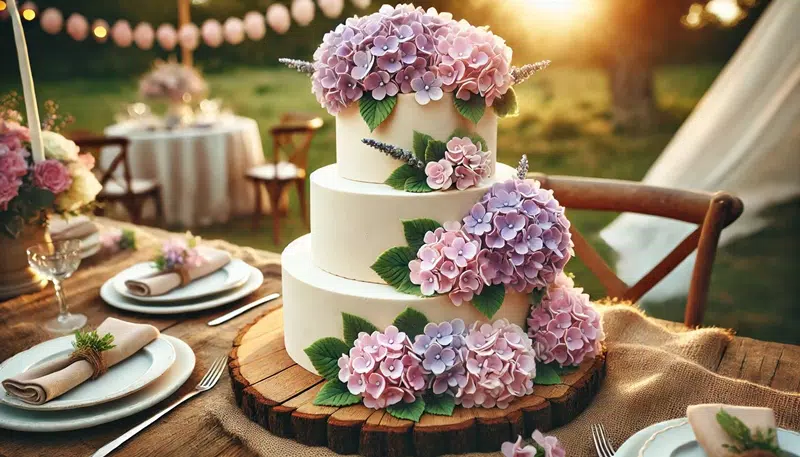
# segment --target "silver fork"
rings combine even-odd
[[[598,457],[612,457],[615,455],[616,451],[606,436],[606,432],[603,424],[591,425],[592,438],[598,455]]]
[[[206,374],[197,385],[194,390],[188,393],[167,407],[128,431],[116,439],[108,443],[95,452],[92,457],[103,457],[108,455],[128,440],[153,423],[186,401],[214,387],[220,378],[226,366],[226,356],[222,356],[214,361]]]

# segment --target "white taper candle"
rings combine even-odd
[[[6,0],[12,22],[23,88],[23,92],[26,108],[26,116],[28,123],[32,150],[32,154],[34,162],[45,161],[40,121],[34,86],[23,28],[19,12],[16,4],[16,0]]]

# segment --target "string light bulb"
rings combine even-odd
[[[27,2],[22,5],[20,9],[21,15],[24,19],[28,21],[32,21],[36,18],[37,14],[37,9],[36,5],[32,2]]]
[[[102,43],[106,41],[108,36],[109,30],[109,25],[105,20],[99,19],[93,23],[92,28],[92,33],[94,36],[96,41]]]
[[[1,0],[0,1],[0,12],[8,10],[7,9],[7,4],[5,1]]]

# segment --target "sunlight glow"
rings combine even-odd
[[[741,19],[743,13],[736,0],[711,0],[705,7],[707,12],[716,16],[721,23],[725,25],[732,25]]]
[[[570,28],[579,26],[596,14],[595,3],[591,0],[511,0],[507,4],[516,17],[528,24],[535,23],[538,28],[544,26],[551,30],[564,32]]]

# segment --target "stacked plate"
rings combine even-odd
[[[101,287],[100,294],[104,301],[110,305],[120,309],[148,314],[171,314],[205,310],[225,305],[245,297],[259,288],[263,282],[263,275],[261,271],[238,259],[234,259],[222,268],[211,274],[193,281],[187,285],[173,290],[166,294],[149,297],[136,296],[129,291],[125,284],[126,280],[143,278],[157,273],[151,262],[137,264],[123,271],[109,280]]]
[[[680,418],[655,424],[640,431],[627,440],[618,450],[614,457],[707,457],[697,441],[690,425],[685,418]],[[787,457],[800,457],[800,433],[779,428],[777,435],[779,444]]]
[[[41,405],[29,404],[8,395],[0,384],[0,428],[24,431],[50,432],[81,429],[113,421],[136,413],[156,404],[176,391],[189,377],[194,369],[195,357],[190,347],[179,339],[164,334],[130,357],[112,367],[102,376],[95,380],[89,380],[59,397]],[[69,354],[73,349],[74,336],[70,335],[47,341],[22,352],[7,360],[0,367],[0,379],[9,378],[54,358]]]

